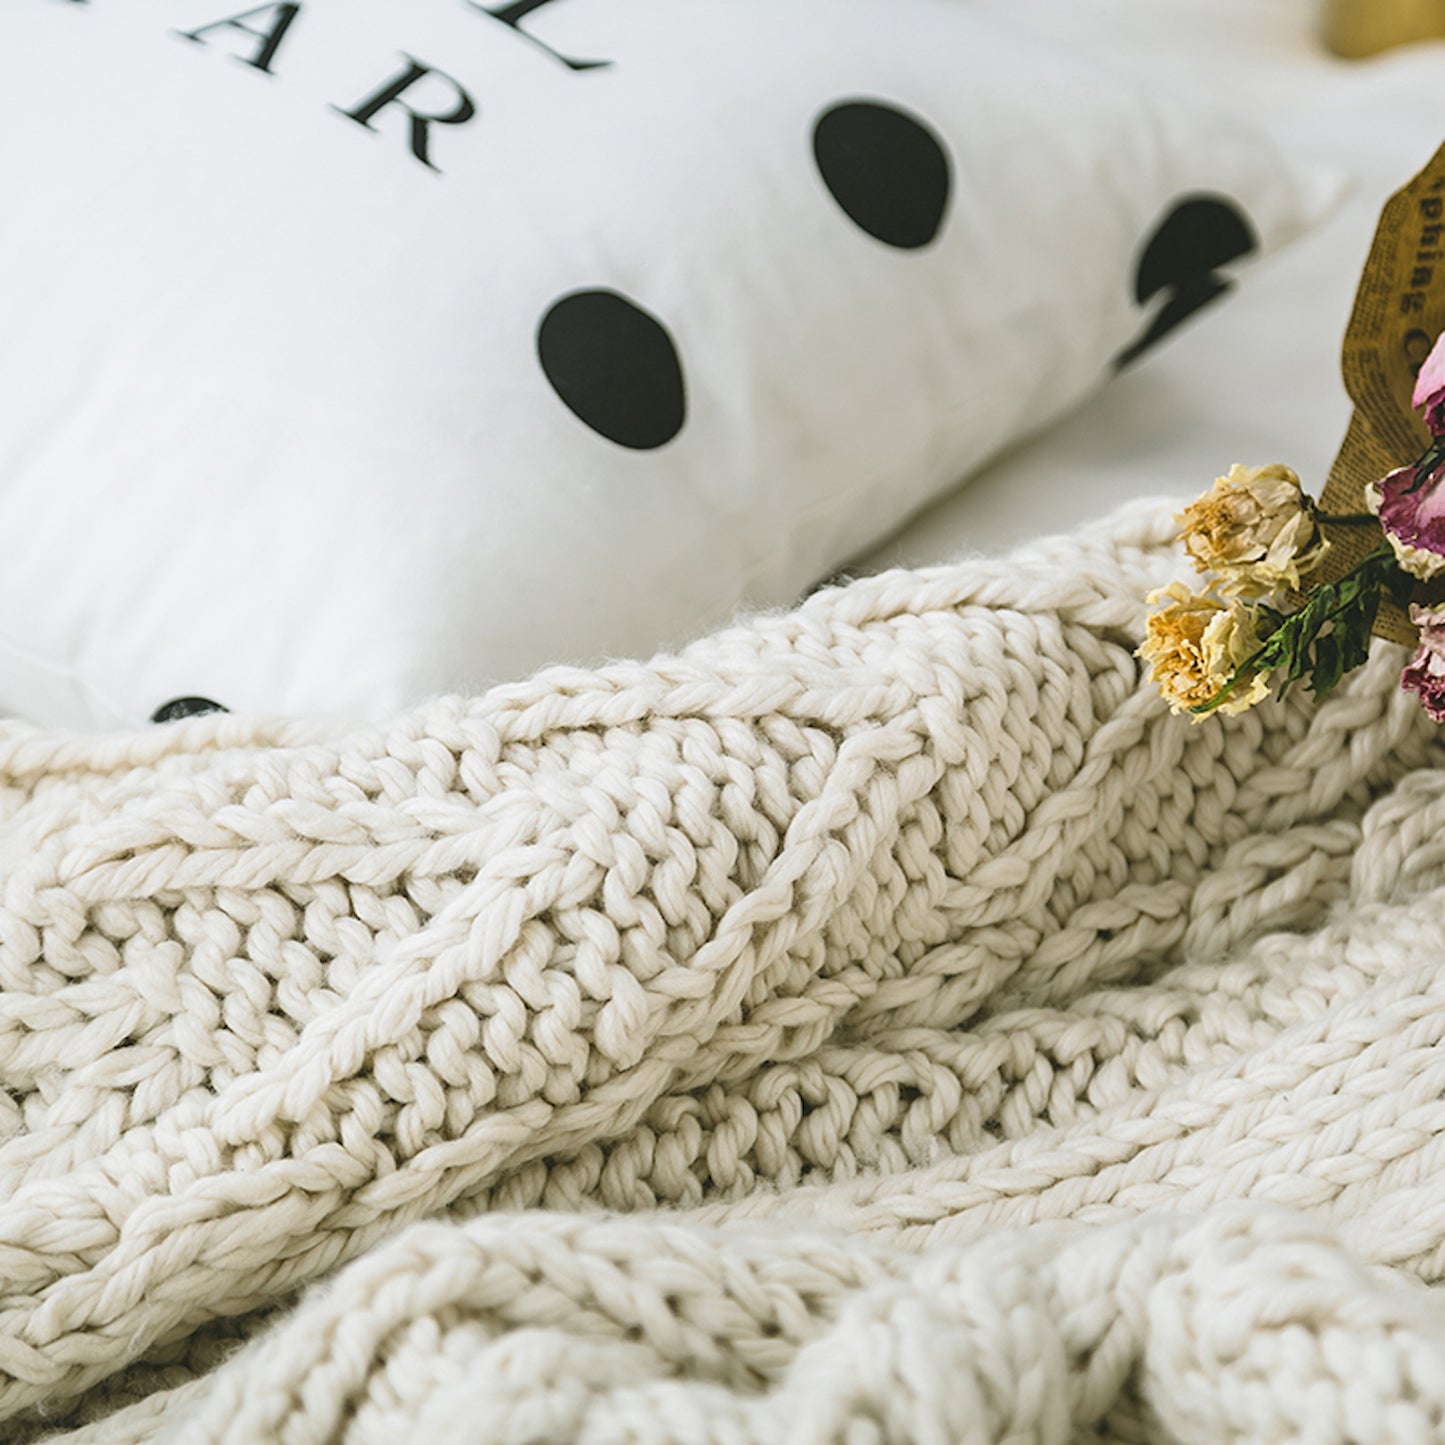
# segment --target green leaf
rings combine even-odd
[[[1318,637],[1315,643],[1314,660],[1309,683],[1311,694],[1317,701],[1327,695],[1340,681],[1344,673],[1344,653],[1337,633],[1332,632]]]
[[[1349,671],[1363,664],[1367,660],[1372,631],[1381,603],[1381,593],[1378,588],[1362,594],[1343,622],[1336,625],[1336,631],[1342,634],[1343,662],[1345,671]]]
[[[1269,609],[1260,609],[1259,616],[1272,626],[1262,646],[1238,668],[1227,684],[1209,701],[1190,710],[1197,715],[1208,714],[1229,698],[1241,682],[1258,674],[1283,670],[1277,693],[1283,698],[1293,683],[1307,677],[1311,694],[1318,700],[1334,689],[1345,673],[1362,664],[1368,655],[1371,632],[1380,604],[1382,587],[1395,584],[1399,571],[1391,550],[1385,546],[1370,554],[1344,577],[1314,587],[1299,610],[1285,618]]]

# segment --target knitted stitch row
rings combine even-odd
[[[18,1441],[71,1422],[78,1441],[622,1441],[1218,1439],[1433,1440],[1445,1416],[1445,1308],[1414,1284],[1445,1269],[1445,917],[1445,746],[1398,684],[1399,656],[1386,647],[1325,704],[1270,703],[1224,727],[1169,718],[1135,661],[1146,591],[1177,573],[1169,514],[1155,505],[1012,557],[863,580],[650,663],[551,673],[475,700],[441,699],[379,729],[207,717],[133,736],[76,740],[0,725],[0,1411]]]

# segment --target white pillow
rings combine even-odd
[[[1138,343],[1212,298],[1240,255],[1287,239],[1325,208],[1328,185],[1288,163],[1244,121],[1187,111],[951,0],[516,0],[314,0],[228,11],[222,0],[7,0],[0,17],[0,415],[0,707],[51,725],[106,726],[180,714],[208,700],[237,710],[382,716],[430,692],[478,688],[549,662],[651,651],[721,619],[738,604],[784,604],[996,451],[1074,404]]]

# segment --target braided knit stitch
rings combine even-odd
[[[1384,647],[1325,704],[1296,699],[1202,726],[1168,716],[1135,662],[1145,592],[1179,572],[1168,510],[1152,505],[1008,559],[867,579],[645,665],[551,672],[477,700],[442,699],[377,730],[208,716],[137,736],[76,740],[0,726],[0,1414],[15,1437],[87,1442],[700,1441],[1439,1440],[1445,1432],[1445,1298],[1430,1290],[1445,1262],[1445,742],[1398,684],[1400,650]]]

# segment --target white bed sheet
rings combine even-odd
[[[1289,149],[1347,173],[1350,187],[1335,213],[1310,235],[1252,267],[1233,294],[1193,318],[1064,421],[992,463],[848,570],[854,573],[934,563],[973,553],[996,553],[1016,543],[1104,515],[1131,497],[1196,495],[1233,462],[1285,462],[1318,494],[1351,414],[1339,373],[1340,343],[1381,206],[1445,141],[1445,44],[1412,45],[1367,61],[1341,62],[1322,48],[1316,0],[974,0],[999,8],[1068,44],[1106,56],[1122,66],[1251,110]]]

